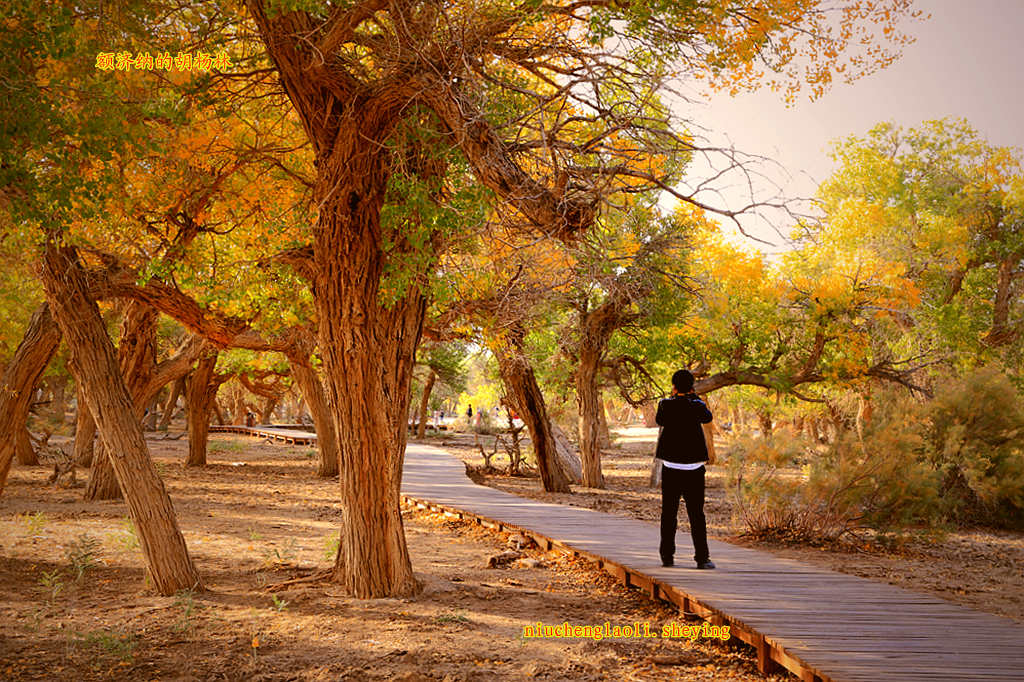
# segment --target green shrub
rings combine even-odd
[[[940,492],[950,518],[959,523],[975,523],[1024,528],[1024,400],[1004,373],[996,367],[984,367],[942,386],[928,406],[931,427],[928,434],[930,463],[941,476]]]
[[[863,439],[852,431],[843,433],[831,444],[824,448],[801,436],[779,431],[769,439],[752,438],[741,441],[729,458],[729,483],[739,515],[749,534],[758,537],[803,542],[835,540],[858,529],[870,528],[883,531],[916,523],[936,523],[941,510],[938,497],[938,476],[923,459],[925,423],[912,405],[906,402],[895,410],[877,410],[875,420],[863,430]]]

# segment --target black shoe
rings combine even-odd
[[[709,559],[701,562],[697,562],[697,569],[708,570],[717,568],[714,563]]]
[[[663,567],[672,567],[674,566],[674,562],[672,558],[662,558],[662,563]]]

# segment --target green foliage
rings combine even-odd
[[[1024,528],[1024,399],[1000,369],[986,366],[944,384],[941,392],[933,399],[920,403],[896,392],[877,395],[873,415],[861,433],[843,430],[829,446],[822,447],[783,430],[766,439],[752,438],[738,441],[729,460],[729,481],[742,520],[753,535],[808,542],[834,539],[863,527],[881,532],[921,525],[976,524]]]
[[[340,544],[340,538],[336,533],[325,538],[322,556],[325,561],[333,561],[337,554]]]
[[[82,534],[66,549],[66,556],[76,581],[81,580],[85,573],[96,565],[97,555],[100,548],[100,541],[87,534]]]
[[[40,534],[44,527],[48,524],[49,520],[44,512],[39,511],[30,515],[26,513],[18,515],[16,517],[22,524],[29,535],[36,536]]]
[[[43,573],[38,581],[40,586],[44,588],[48,593],[48,601],[53,602],[63,589],[64,585],[63,581],[60,576],[60,569],[55,569],[52,571]]]
[[[928,433],[930,463],[942,477],[941,493],[949,516],[960,523],[978,522],[1024,528],[1024,397],[1012,384],[1003,370],[995,366],[986,366],[945,384],[928,406],[931,427]]]
[[[75,641],[75,645],[95,651],[101,655],[111,657],[128,664],[134,660],[134,653],[138,644],[138,639],[135,634],[121,630],[116,631],[96,630],[81,634]]]
[[[276,611],[281,612],[287,607],[288,603],[287,601],[275,594],[271,595],[273,605]]]
[[[194,601],[194,590],[181,590],[175,594],[174,608],[180,609],[179,616],[174,625],[173,629],[178,632],[183,632],[191,630],[193,626],[192,618],[193,619],[196,607]]]

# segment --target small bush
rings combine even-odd
[[[768,439],[752,438],[741,441],[730,457],[728,482],[740,517],[751,535],[779,540],[809,542],[834,540],[860,529],[885,530],[914,523],[933,523],[941,510],[937,493],[937,474],[922,460],[924,423],[910,411],[902,411],[897,419],[877,418],[865,431],[863,439],[853,432],[845,432],[824,450],[805,438],[781,432]]]

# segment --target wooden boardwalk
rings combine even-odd
[[[804,680],[870,681],[899,680],[1024,680],[1024,627],[1008,619],[971,610],[940,599],[712,540],[709,545],[718,570],[701,572],[691,567],[692,548],[684,520],[677,542],[677,567],[662,568],[657,551],[659,532],[654,524],[577,507],[539,502],[475,484],[466,477],[463,463],[442,450],[411,443],[407,448],[402,483],[403,500],[407,503],[453,514],[493,527],[514,529],[537,540],[542,547],[557,548],[589,558],[630,586],[634,585],[718,625],[731,625],[731,634],[756,648],[762,673],[782,666]],[[562,621],[554,612],[550,625]]]
[[[234,425],[209,425],[209,432],[237,433],[279,440],[287,443],[300,445],[316,443],[317,438],[315,433],[286,427],[271,425],[244,426]],[[286,425],[298,427],[300,425]]]

